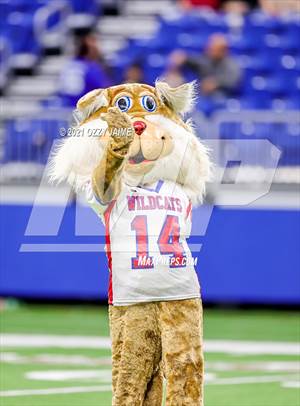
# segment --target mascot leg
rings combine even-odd
[[[163,374],[161,369],[159,365],[158,365],[157,369],[153,376],[148,384],[143,406],[161,406],[162,404],[163,392]]]
[[[160,302],[160,324],[162,344],[162,356],[167,384],[166,406],[203,406],[203,365],[202,332],[202,307],[200,299],[190,299],[188,300],[180,300],[165,302]]]
[[[152,303],[147,303],[128,306],[110,306],[109,310],[112,345],[112,362],[113,406],[142,406],[145,398],[156,396],[161,392],[158,382],[158,377],[154,376],[159,366],[161,355],[161,350],[160,335],[158,327],[156,306]],[[152,406],[157,406],[153,402]]]

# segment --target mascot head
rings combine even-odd
[[[65,139],[55,148],[50,165],[50,175],[52,180],[61,181],[66,180],[79,191],[90,178],[93,171],[99,162],[110,136],[107,130],[107,124],[103,117],[110,107],[116,107],[122,112],[128,115],[131,121],[135,132],[133,141],[130,147],[123,173],[123,178],[126,183],[134,185],[140,184],[144,185],[152,183],[159,179],[169,180],[180,184],[194,204],[201,203],[205,190],[205,182],[209,179],[210,171],[210,164],[207,151],[200,141],[194,134],[190,123],[183,120],[184,114],[190,111],[193,106],[194,98],[194,83],[188,83],[172,89],[167,83],[157,81],[154,87],[144,84],[127,84],[115,86],[105,89],[96,89],[88,93],[78,101],[75,116],[77,123],[72,132],[72,136]]]

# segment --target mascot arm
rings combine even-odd
[[[126,160],[127,155],[134,136],[134,130],[129,117],[126,113],[122,113],[118,108],[114,107],[108,110],[108,113],[102,115],[101,118],[107,122],[110,135],[110,137],[103,155],[99,163],[93,172],[92,179],[92,185],[93,191],[98,200],[105,204],[117,197],[121,189],[121,181],[122,173]]]

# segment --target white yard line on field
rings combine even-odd
[[[88,386],[68,387],[62,388],[40,389],[18,390],[0,391],[0,397],[6,397],[25,396],[44,395],[67,394],[73,393],[104,392],[111,392],[111,385],[104,385],[102,386]]]
[[[111,342],[109,337],[88,336],[78,336],[58,335],[14,334],[0,334],[0,347],[26,347],[43,348],[47,347],[64,348],[78,348],[107,349],[111,349]]]
[[[204,349],[206,352],[219,353],[224,353],[242,355],[262,355],[269,354],[292,355],[300,355],[300,343],[292,342],[279,342],[257,341],[223,340],[206,340],[204,343]]]
[[[279,382],[288,380],[289,381],[293,380],[293,381],[299,378],[299,375],[294,374],[292,375],[277,375],[255,376],[234,377],[226,378],[217,378],[212,380],[208,380],[207,379],[206,384],[211,385],[231,385],[250,384],[274,382]]]
[[[283,382],[281,386],[285,388],[291,388],[300,389],[300,383],[299,379],[296,381],[291,381]]]
[[[251,371],[274,372],[289,372],[291,373],[296,372],[300,372],[300,365],[299,361],[246,361],[216,361],[218,362],[206,361],[206,369],[217,371]]]
[[[78,355],[52,354],[21,355],[15,352],[2,352],[0,355],[0,360],[2,363],[19,364],[38,364],[61,365],[73,365],[96,366],[111,366],[111,357],[102,356],[92,357]]]
[[[62,348],[79,348],[102,349],[110,349],[110,340],[108,337],[86,336],[74,336],[52,335],[18,334],[0,334],[0,347],[18,347],[43,348],[47,347]],[[205,352],[220,353],[243,355],[258,355],[269,354],[292,355],[300,355],[300,343],[292,342],[279,342],[257,341],[225,340],[205,340],[204,347]]]
[[[52,370],[50,371],[30,371],[25,374],[26,378],[31,380],[50,381],[72,381],[77,380],[84,381],[86,380],[91,381],[96,380],[100,383],[106,384],[111,382],[111,370]],[[227,385],[259,383],[277,382],[286,381],[296,381],[300,376],[296,374],[291,374],[279,375],[275,374],[269,375],[243,376],[231,377],[227,378],[219,377],[212,373],[205,373],[205,384],[216,385]]]
[[[22,355],[15,352],[0,352],[0,363],[17,364],[66,365],[79,366],[97,366],[111,366],[111,356],[93,356],[93,357],[77,355],[55,354],[44,354]],[[287,372],[291,373],[296,372],[300,372],[300,361],[206,361],[206,369],[213,371],[242,371],[283,372]]]
[[[25,376],[27,379],[34,380],[57,381],[90,380],[97,380],[98,383],[111,383],[112,376],[111,375],[111,369],[107,370],[61,370],[39,371],[31,371],[26,373]]]
[[[225,378],[217,378],[213,375],[205,377],[205,385],[232,385],[265,383],[280,382],[282,387],[289,388],[299,388],[298,376],[294,375],[277,375],[237,377]],[[45,395],[68,394],[73,393],[106,392],[111,392],[111,385],[99,385],[97,386],[81,386],[60,388],[40,389],[28,389],[16,390],[0,391],[0,397],[36,396]]]

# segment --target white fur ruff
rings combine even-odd
[[[161,115],[147,115],[147,120],[157,124],[163,128],[172,136],[174,143],[174,150],[167,156],[157,160],[153,169],[145,175],[135,177],[124,170],[123,179],[126,183],[133,184],[148,184],[161,179],[169,180],[178,183],[182,186],[194,205],[202,203],[205,192],[205,183],[210,179],[210,162],[207,149],[195,135],[192,131],[188,131],[173,121]],[[49,173],[51,182],[58,182],[67,181],[77,191],[82,189],[91,178],[92,172],[99,163],[106,144],[97,137],[89,137],[87,129],[98,128],[105,130],[108,124],[99,118],[81,126],[84,130],[80,137],[72,136],[64,140],[55,148],[50,162]]]

